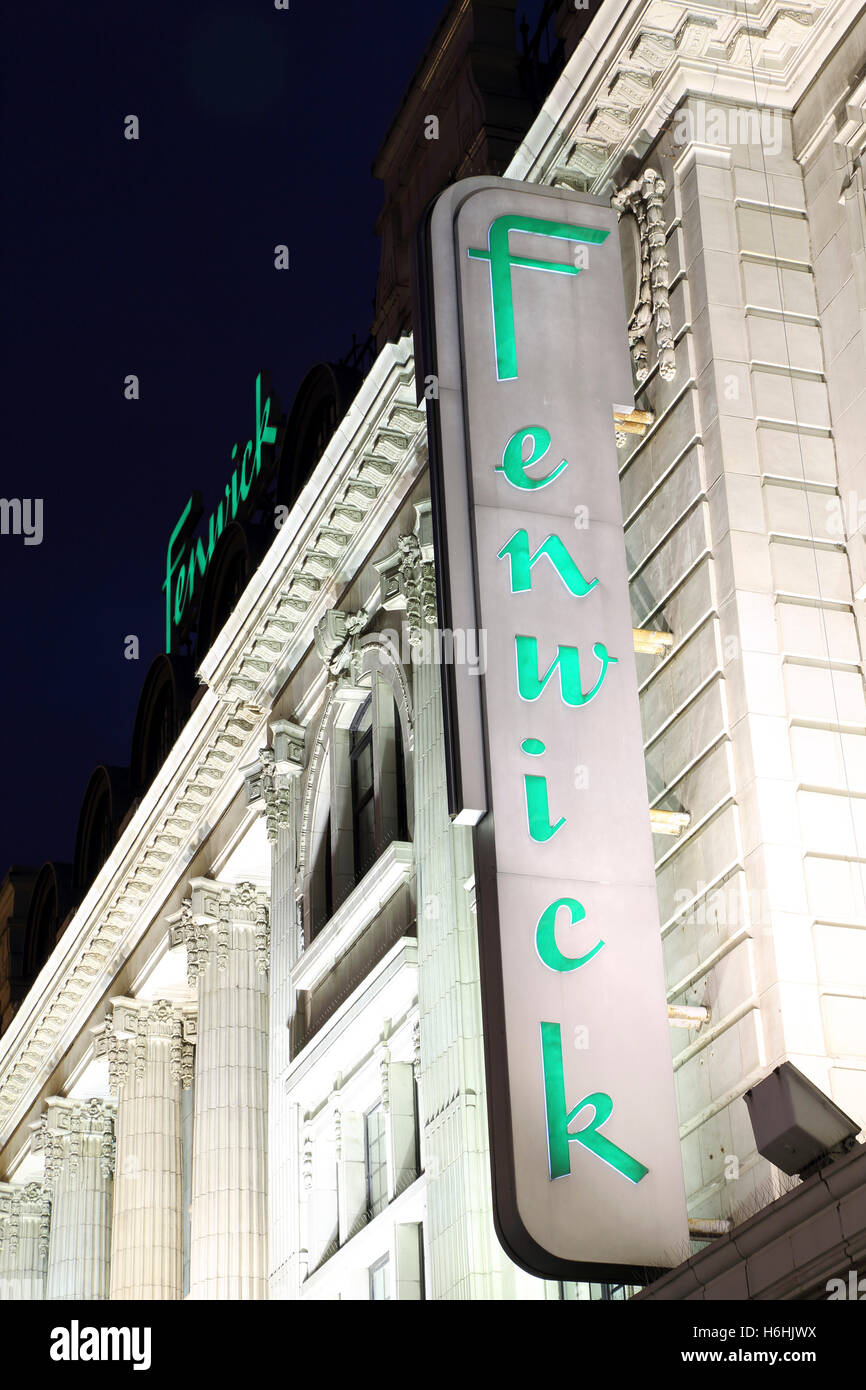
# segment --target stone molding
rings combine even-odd
[[[753,105],[757,102],[792,111],[821,62],[841,36],[848,14],[853,21],[858,8],[853,0],[767,0],[755,14],[720,3],[705,5],[698,12],[684,0],[635,0],[628,6],[603,5],[590,26],[586,43],[577,47],[538,118],[506,171],[507,176],[602,194],[609,190],[625,161],[641,161],[688,92],[722,102]]]

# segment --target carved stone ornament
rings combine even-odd
[[[640,272],[637,304],[628,327],[629,340],[637,382],[642,382],[649,373],[647,338],[650,326],[654,324],[660,378],[667,381],[675,379],[676,367],[669,299],[669,270],[662,205],[666,189],[664,181],[654,169],[648,169],[612,196],[611,203],[620,216],[630,212],[637,220],[640,252]]]
[[[187,1089],[191,1086],[193,1078],[193,1048],[185,1033],[183,1012],[169,1000],[142,1003],[132,1000],[117,1000],[110,1007],[106,1017],[105,1033],[110,1089],[116,1096],[128,1081],[131,1060],[137,1081],[144,1081],[151,1054],[150,1041],[156,1039],[167,1040],[171,1079]]]

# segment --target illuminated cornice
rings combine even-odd
[[[625,160],[642,160],[681,101],[689,93],[716,102],[766,106],[791,112],[862,8],[858,0],[746,0],[742,3],[689,3],[685,0],[635,0],[625,5],[608,0],[600,8],[509,166],[507,176],[602,194],[611,192]]]
[[[33,1107],[65,1055],[90,1024],[102,1022],[97,1012],[124,964],[154,925],[164,932],[160,909],[187,872],[187,866],[243,783],[241,769],[250,764],[267,741],[267,724],[273,701],[312,642],[313,627],[333,603],[424,467],[423,414],[415,405],[411,339],[385,346],[298,500],[203,663],[200,675],[207,688],[156,778],[0,1041],[0,1149]]]

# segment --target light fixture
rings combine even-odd
[[[744,1094],[758,1152],[781,1171],[804,1178],[832,1159],[843,1155],[856,1145],[860,1125],[837,1106],[811,1081],[791,1063],[786,1061]]]

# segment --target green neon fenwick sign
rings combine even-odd
[[[575,1142],[635,1183],[645,1177],[649,1169],[599,1132],[613,1114],[613,1099],[603,1092],[591,1092],[570,1110],[566,1107],[560,1024],[545,1020],[540,1023],[550,1181],[571,1173],[569,1144]],[[607,239],[606,231],[524,216],[502,216],[491,222],[487,252],[469,247],[468,258],[489,261],[497,381],[511,381],[518,377],[512,273],[513,267],[571,276],[580,268],[567,264],[513,255],[509,249],[509,233],[514,231],[559,240],[599,245]],[[577,710],[598,696],[608,671],[618,660],[599,639],[591,649],[601,668],[591,689],[583,689],[579,648],[558,644],[556,657],[545,673],[540,675],[537,637],[519,632],[514,637],[517,692],[523,701],[534,706],[558,669],[560,701]],[[496,555],[509,561],[509,596],[533,591],[533,565],[544,556],[571,598],[582,599],[598,586],[598,578],[587,581],[562,538],[553,532],[532,555],[526,530],[517,530]],[[494,467],[504,483],[519,493],[554,486],[570,465],[564,457],[543,478],[527,472],[545,459],[551,447],[551,432],[543,425],[533,424],[513,432],[502,450],[502,462]],[[564,908],[575,924],[587,916],[582,902],[564,897],[544,908],[535,930],[539,957],[546,968],[562,974],[589,964],[605,946],[601,940],[589,953],[573,959],[563,955],[555,941],[556,912]],[[533,771],[522,774],[527,833],[534,843],[549,843],[566,824],[565,814],[551,823],[546,776]],[[542,739],[530,735],[521,741],[521,751],[535,759],[548,751]],[[569,1129],[581,1117],[584,1128]],[[538,713],[537,719],[543,731],[545,717]],[[521,621],[527,621],[525,605],[521,610]]]
[[[170,535],[166,552],[165,577],[162,587],[165,597],[165,651],[172,653],[175,638],[194,602],[200,599],[204,578],[219,539],[226,527],[244,508],[262,478],[264,453],[276,444],[278,426],[271,423],[272,397],[263,398],[262,374],[258,373],[255,384],[255,438],[247,441],[238,459],[238,443],[233,446],[230,456],[236,465],[218,505],[209,517],[205,541],[204,530],[195,538],[190,533],[195,523],[193,495],[188,499]]]
[[[423,374],[435,373],[439,394],[428,398],[433,538],[444,570],[437,594],[443,629],[484,632],[487,668],[473,681],[458,663],[441,666],[449,811],[456,824],[473,827],[494,1216],[498,1236],[511,1259],[542,1278],[644,1282],[644,1271],[667,1269],[688,1238],[672,1067],[613,412],[635,409],[616,212],[598,198],[486,176],[460,181],[443,192],[425,217],[421,276]]]

